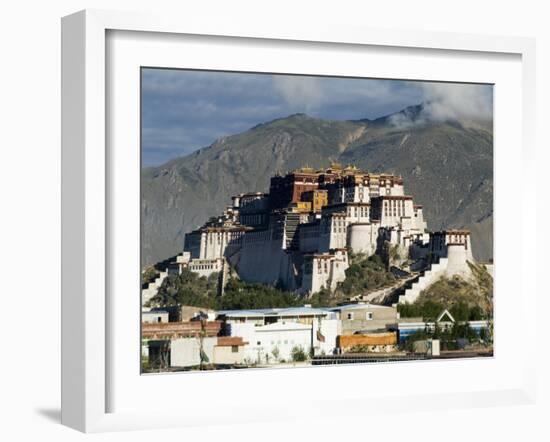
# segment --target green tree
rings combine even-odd
[[[334,300],[331,291],[324,287],[318,292],[313,294],[310,298],[308,302],[314,307],[326,307],[332,305]]]
[[[470,309],[468,305],[464,302],[463,301],[459,301],[450,308],[450,312],[453,317],[454,317],[455,321],[466,321],[469,319],[470,313]]]
[[[251,309],[268,308],[291,307],[303,305],[303,300],[295,293],[281,290],[271,286],[254,283],[249,283],[236,279],[232,279],[226,284],[224,296],[220,298],[219,303],[221,309],[233,310],[234,309]]]
[[[301,346],[294,346],[291,351],[291,357],[294,362],[303,362],[307,360],[307,354]]]
[[[184,269],[182,273],[176,276],[172,275],[167,277],[163,282],[156,295],[150,300],[149,305],[159,307],[178,306],[187,305],[208,308],[215,308],[217,304],[217,294],[218,274],[213,274],[208,277],[201,277],[195,273],[188,270]]]
[[[392,284],[396,281],[392,273],[388,272],[381,258],[377,255],[373,255],[367,258],[364,254],[350,255],[350,265],[346,271],[346,279],[342,282],[338,284],[336,291],[336,295],[350,296],[363,294],[367,291],[384,287]]]

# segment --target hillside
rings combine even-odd
[[[142,172],[142,264],[150,264],[174,255],[182,249],[184,234],[200,226],[208,217],[219,213],[230,201],[231,194],[250,191],[268,191],[270,177],[277,171],[287,171],[307,164],[313,167],[327,166],[330,161],[354,164],[368,171],[400,173],[405,181],[406,192],[414,196],[416,202],[423,205],[429,229],[448,227],[465,227],[471,229],[474,253],[477,259],[486,260],[492,257],[492,137],[491,125],[481,122],[414,122],[414,116],[422,109],[417,106],[405,110],[398,114],[371,121],[329,121],[298,114],[258,125],[245,132],[219,139],[210,146],[155,168],[146,168]],[[410,124],[395,125],[396,117],[406,117]]]

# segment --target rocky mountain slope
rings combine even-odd
[[[493,197],[493,139],[491,122],[469,121],[433,122],[422,120],[422,106],[413,106],[393,115],[374,120],[346,121],[329,121],[298,114],[258,125],[245,132],[219,139],[210,146],[157,167],[143,169],[141,181],[142,199],[142,264],[149,264],[162,260],[181,251],[185,233],[199,227],[210,216],[220,213],[229,202],[232,194],[250,191],[268,191],[270,177],[277,171],[284,172],[306,164],[312,167],[325,167],[332,161],[354,164],[363,169],[375,172],[390,172],[403,175],[406,193],[413,195],[417,203],[424,205],[424,212],[430,229],[465,227],[471,229],[474,254],[478,260],[492,259]]]

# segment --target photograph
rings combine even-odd
[[[140,205],[140,280],[141,336],[140,357],[142,374],[175,372],[296,367],[493,357],[494,330],[493,255],[493,84],[346,77],[141,67],[140,90]]]

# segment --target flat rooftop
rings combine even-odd
[[[277,316],[312,316],[325,315],[331,313],[331,309],[327,308],[297,307],[291,307],[287,308],[274,308],[260,309],[238,310],[224,310],[216,312],[217,316],[234,317],[254,317]]]

